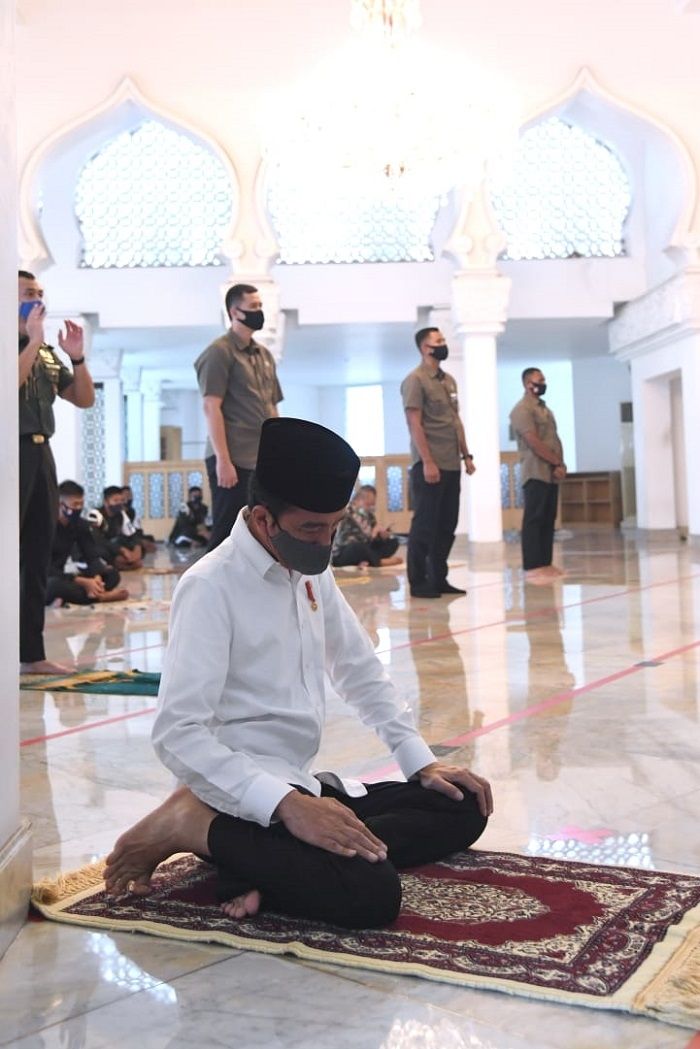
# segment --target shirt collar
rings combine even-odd
[[[246,346],[240,339],[232,329],[229,329],[227,335],[230,343],[235,350],[248,356],[252,356],[261,352],[261,347],[253,338]]]
[[[445,374],[439,364],[437,370],[433,373],[427,364],[422,361],[418,368],[430,379],[443,379]]]
[[[258,541],[249,530],[245,517],[245,510],[241,510],[235,522],[231,533],[231,537],[246,559],[263,579],[269,574],[275,568],[286,571]]]

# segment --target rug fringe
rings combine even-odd
[[[31,898],[33,902],[49,905],[56,904],[72,896],[97,886],[103,880],[105,861],[101,860],[74,871],[59,875],[54,878],[46,878],[39,881],[33,886]]]
[[[662,1020],[688,1025],[690,1020],[700,1023],[700,929],[696,929],[688,938],[685,945],[677,953],[645,991],[642,997],[644,1008]]]

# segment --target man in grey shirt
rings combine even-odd
[[[411,596],[436,599],[443,594],[459,595],[466,592],[447,582],[447,559],[453,543],[458,516],[460,484],[460,459],[464,460],[466,473],[470,476],[475,470],[473,457],[468,450],[463,426],[460,418],[456,383],[453,377],[443,371],[439,364],[448,357],[448,348],[443,334],[438,328],[430,327],[416,332],[415,339],[422,361],[402,382],[401,392],[411,439],[411,489],[413,512],[407,551],[407,570]]]
[[[523,371],[521,379],[526,392],[510,413],[510,421],[517,440],[521,464],[521,479],[524,497],[524,512],[521,530],[523,566],[527,578],[533,582],[544,582],[549,578],[563,574],[552,563],[553,540],[558,498],[558,485],[566,475],[562,445],[558,435],[555,417],[542,399],[546,389],[545,377],[539,368],[529,367]]]
[[[276,407],[283,397],[277,377],[274,358],[269,350],[254,340],[253,335],[265,325],[262,303],[257,287],[237,283],[227,290],[225,305],[231,324],[229,331],[206,348],[195,363],[208,431],[205,462],[212,495],[212,527],[208,550],[216,548],[230,533],[238,513],[247,503],[249,482],[256,461],[261,428],[265,419],[279,415]]]

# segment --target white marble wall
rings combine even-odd
[[[5,561],[3,572],[6,599],[0,607],[0,694],[3,698],[2,715],[3,730],[0,734],[0,956],[4,952],[23,919],[31,874],[29,834],[20,823],[18,749],[19,728],[18,677],[18,624],[16,595],[18,590],[18,561],[10,555]],[[5,249],[0,256],[0,339],[2,346],[0,357],[0,435],[4,452],[0,464],[0,484],[10,504],[14,503],[18,482],[17,422],[16,305],[16,189],[14,144],[15,136],[14,86],[14,5],[0,5],[0,53],[4,56],[0,68],[0,136],[6,147],[0,153],[0,239]],[[6,513],[3,526],[5,545],[11,551],[18,547],[17,515]]]

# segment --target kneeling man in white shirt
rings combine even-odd
[[[275,417],[264,422],[248,507],[240,514],[229,537],[185,573],[175,592],[153,737],[156,753],[181,784],[166,802],[120,837],[108,859],[104,877],[110,893],[148,894],[153,869],[174,852],[191,851],[210,859],[219,871],[219,896],[226,914],[237,919],[263,909],[352,928],[379,927],[395,919],[402,899],[398,870],[435,861],[472,844],[481,834],[493,807],[489,782],[465,768],[439,763],[417,731],[410,709],[398,696],[367,635],[337,587],[329,563],[334,532],[344,515],[359,470],[359,459],[344,439],[316,423]],[[320,748],[327,679],[365,724],[373,728],[395,759],[407,782],[361,783],[311,769]]]

